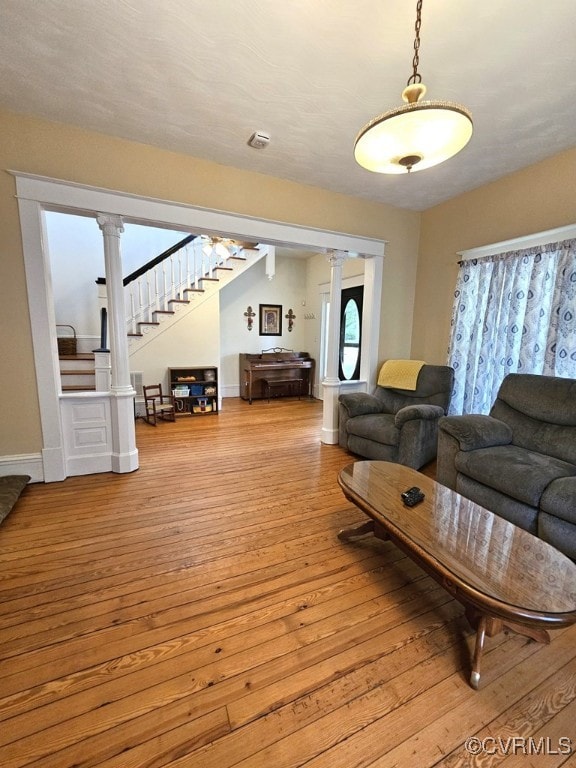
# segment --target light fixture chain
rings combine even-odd
[[[417,0],[417,7],[416,5],[417,16],[415,26],[414,55],[413,60],[413,73],[406,84],[409,85],[421,82],[422,78],[418,72],[419,58],[420,38],[421,20],[422,0]]]
[[[471,115],[466,108],[451,102],[433,100],[421,101],[427,90],[418,71],[420,46],[422,0],[417,0],[413,62],[413,73],[402,93],[403,106],[391,109],[373,119],[363,127],[356,138],[354,149],[355,158],[361,166],[373,172],[395,174],[423,170],[434,166],[452,157],[464,148],[472,136],[473,127]]]

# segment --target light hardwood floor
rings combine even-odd
[[[133,474],[71,478],[62,483],[30,486],[0,529],[0,766],[140,768],[284,768],[300,766],[315,768],[466,766],[576,766],[559,737],[571,738],[576,750],[576,627],[554,632],[549,647],[512,634],[488,640],[480,691],[474,692],[467,683],[473,637],[459,604],[390,544],[369,538],[347,545],[336,539],[337,530],[365,518],[342,497],[335,474],[353,459],[337,446],[320,445],[321,403],[303,400],[255,401],[225,400],[221,415],[187,418],[153,427],[137,422],[141,468]],[[474,757],[464,746],[470,736],[483,740],[487,750]],[[525,743],[509,741],[516,736],[534,740]],[[531,748],[551,753],[528,756]]]

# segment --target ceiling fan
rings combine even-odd
[[[201,235],[201,239],[204,241],[203,250],[208,251],[214,250],[222,256],[226,256],[233,252],[238,253],[245,249],[249,250],[258,249],[259,243],[256,242],[237,240],[230,238],[215,236]]]

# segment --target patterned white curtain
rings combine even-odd
[[[488,413],[503,379],[508,373],[521,372],[576,378],[576,239],[461,262],[457,281],[452,319],[452,331],[448,358],[455,371],[455,384],[449,413]]]

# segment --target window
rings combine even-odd
[[[341,301],[340,336],[339,361],[339,380],[355,380],[360,378],[362,313],[363,299],[363,286],[359,286],[342,290]]]
[[[450,408],[450,413],[488,413],[504,377],[509,373],[529,373],[570,378],[576,378],[576,238],[464,261],[461,265],[456,287],[452,321],[452,332],[448,359],[455,371],[455,382]]]

